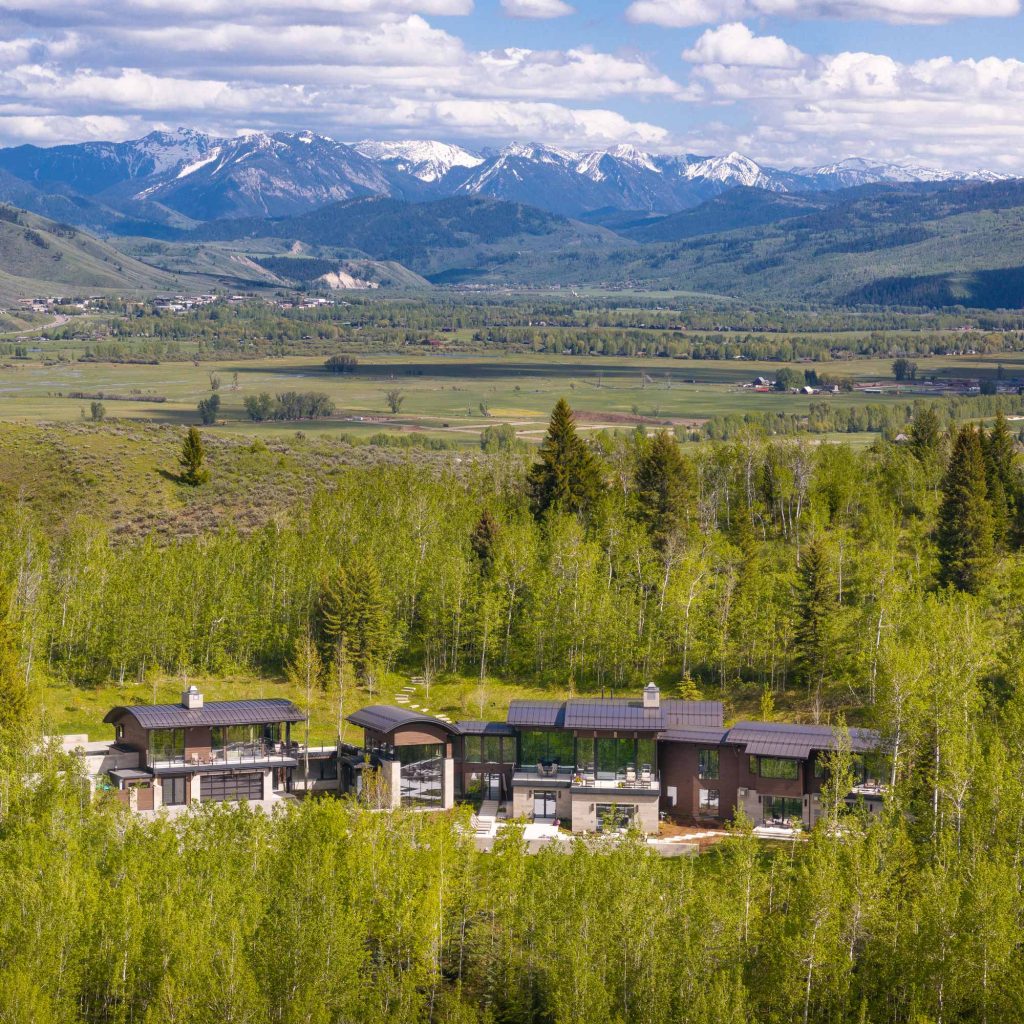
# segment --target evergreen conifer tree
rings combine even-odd
[[[829,638],[831,617],[835,601],[835,594],[829,577],[827,561],[821,543],[813,539],[803,550],[798,570],[796,597],[796,673],[801,681],[820,699],[829,652]]]
[[[680,529],[685,519],[687,499],[694,483],[692,466],[681,453],[676,442],[667,431],[659,431],[650,442],[643,447],[636,470],[636,490],[640,517],[645,523],[656,546],[661,547],[669,536]]]
[[[958,432],[942,487],[943,497],[940,508],[937,534],[940,566],[940,582],[968,592],[976,592],[980,587],[984,573],[992,561],[994,549],[994,525],[986,478],[986,466],[978,431],[972,426],[965,426]]]
[[[540,450],[540,461],[531,468],[528,482],[533,512],[539,518],[552,509],[563,512],[584,513],[590,510],[600,494],[603,486],[598,460],[577,433],[573,412],[565,399],[561,397],[554,407],[545,439]]]
[[[987,487],[993,515],[994,539],[997,547],[1005,547],[1012,538],[1013,528],[1017,516],[1018,488],[1014,460],[1014,442],[1004,415],[1000,409],[990,432],[981,434],[985,462]]]
[[[369,559],[358,559],[347,567],[340,568],[321,590],[318,612],[318,627],[325,661],[332,664],[340,658],[348,659],[361,679],[371,681],[380,665],[390,655],[394,632],[394,624],[385,599],[382,579],[375,563]]]
[[[470,543],[485,573],[489,572],[493,564],[495,552],[494,548],[501,528],[489,509],[484,509],[470,537]]]
[[[916,410],[910,428],[910,446],[913,453],[920,461],[924,462],[937,453],[941,442],[942,431],[938,414],[933,405],[925,405]]]
[[[205,465],[206,453],[200,432],[194,427],[190,427],[183,441],[180,463],[182,470],[180,478],[183,482],[191,486],[199,486],[207,482],[210,477],[209,468]]]

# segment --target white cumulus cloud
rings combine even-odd
[[[896,23],[941,23],[963,18],[1012,17],[1021,12],[1021,0],[634,0],[627,9],[626,16],[632,22],[680,28],[731,21],[760,16],[780,16],[792,18],[835,18],[855,20],[878,20]]]
[[[501,6],[509,16],[520,18],[547,19],[561,17],[574,13],[575,9],[564,0],[501,0]]]
[[[757,36],[743,23],[730,23],[717,28],[707,30],[697,41],[694,46],[683,53],[683,58],[694,63],[783,68],[798,66],[805,58],[801,51],[775,36]]]

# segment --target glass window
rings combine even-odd
[[[150,757],[151,761],[165,761],[184,763],[185,743],[184,729],[156,729],[149,732]]]
[[[596,804],[597,832],[627,829],[632,825],[638,811],[636,805]]]
[[[702,813],[711,814],[716,816],[719,814],[720,794],[718,790],[700,789],[699,794],[699,811]]]
[[[626,766],[635,765],[636,748],[634,739],[598,738],[596,746],[597,750],[597,777],[603,779],[613,779],[620,775],[624,777]]]
[[[647,765],[654,769],[656,765],[656,743],[654,739],[639,739],[637,742],[637,750],[636,763],[638,769],[645,765]]]
[[[162,779],[162,801],[164,805],[171,806],[184,805],[186,801],[186,778],[182,776],[169,776]]]
[[[529,766],[545,760],[547,747],[546,733],[537,731],[525,731],[520,734],[520,763]]]
[[[483,761],[489,763],[500,763],[502,759],[501,752],[501,736],[488,735],[483,737]]]
[[[758,759],[755,755],[750,755],[748,761],[748,769],[750,774],[755,776],[758,775]]]
[[[263,800],[263,774],[257,773],[223,774],[209,774],[201,776],[200,791],[201,802],[216,801],[234,801]]]
[[[562,765],[572,765],[574,761],[574,738],[571,732],[561,731],[541,731],[525,731],[520,734],[520,764],[527,767],[541,763],[556,763]]]
[[[720,752],[715,749],[704,749],[699,751],[698,758],[699,778],[704,779],[719,779],[719,770]]]
[[[798,798],[764,796],[763,801],[763,812],[765,821],[784,822],[802,822],[802,800]]]
[[[394,759],[404,766],[413,764],[437,758],[443,758],[444,749],[442,744],[418,744],[396,747]]]
[[[478,736],[466,736],[464,739],[464,760],[469,763],[479,763],[481,760],[481,747],[482,737]]]
[[[788,758],[760,757],[760,775],[765,778],[794,780],[799,778],[799,761]]]
[[[399,747],[395,750],[401,765],[400,773],[401,801],[402,805],[415,806],[440,806],[443,802],[443,744],[425,744]]]

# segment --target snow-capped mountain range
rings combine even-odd
[[[115,231],[144,227],[147,222],[184,224],[221,218],[293,215],[333,201],[376,195],[419,201],[462,195],[500,198],[575,217],[606,211],[672,213],[691,208],[732,188],[742,187],[781,192],[823,192],[881,183],[992,182],[1006,177],[987,171],[960,173],[852,158],[829,165],[782,170],[762,165],[736,152],[723,156],[650,154],[628,144],[583,153],[543,145],[514,143],[496,151],[475,152],[441,141],[363,141],[348,145],[308,131],[248,134],[224,139],[185,128],[119,143],[93,142],[44,148],[27,146],[0,149],[0,198],[52,215],[55,203],[66,208],[66,219]]]

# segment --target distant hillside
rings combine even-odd
[[[1024,307],[1024,297],[1019,288],[1024,257],[1024,182],[1014,180],[994,183],[870,185],[825,195],[800,196],[738,190],[693,210],[620,228],[625,234],[648,242],[629,253],[616,253],[572,276],[592,281],[649,288],[671,288],[820,303],[940,306],[959,304],[987,308]],[[703,230],[715,223],[728,222],[734,210],[741,221],[762,220],[761,224],[723,232]],[[562,276],[571,270],[563,261]]]
[[[0,209],[0,297],[6,301],[46,293],[88,290],[126,292],[174,287],[176,282],[172,276],[125,254],[112,246],[79,229],[3,205]]]
[[[499,279],[506,272],[497,270],[541,252],[570,251],[585,246],[599,252],[630,244],[604,229],[575,223],[561,216],[518,204],[477,197],[457,197],[426,203],[411,203],[391,199],[371,198],[331,204],[301,216],[273,219],[234,219],[211,222],[186,235],[187,239],[195,242],[273,239],[319,247],[321,258],[329,248],[337,258],[359,257],[397,262],[428,278],[440,274],[445,282],[495,273]],[[523,281],[522,275],[512,274],[508,280]]]

